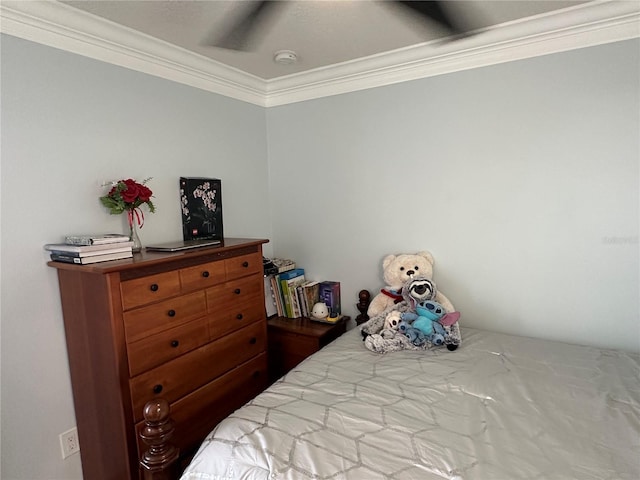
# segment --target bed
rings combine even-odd
[[[348,479],[493,480],[540,479],[619,480],[640,478],[640,354],[495,333],[462,326],[462,343],[454,352],[443,348],[378,354],[364,348],[360,328],[352,329],[304,362],[221,423],[209,434],[180,478],[184,480],[223,479],[265,480]]]

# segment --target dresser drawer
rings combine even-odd
[[[170,402],[174,402],[185,395],[238,365],[266,351],[266,326],[262,323],[256,323],[177,358],[154,369],[137,376],[131,380],[131,390],[133,410],[137,421],[142,419],[142,411],[146,402],[157,396],[165,398]]]
[[[188,451],[198,446],[209,432],[222,420],[244,404],[263,391],[267,384],[267,363],[266,354],[261,354],[202,387],[176,402],[171,404],[171,417],[174,422],[175,430],[170,442],[182,451]],[[144,422],[140,421],[136,426],[139,454],[147,449],[143,444],[138,434],[144,426]],[[143,417],[136,412],[137,417]]]
[[[194,293],[174,298],[133,310],[124,313],[125,334],[127,343],[131,343],[168,329],[188,322],[205,315],[206,311],[205,291],[199,291]]]
[[[263,265],[262,256],[260,252],[235,257],[225,260],[225,267],[227,280],[231,280],[237,278],[254,274],[263,274]]]
[[[227,282],[223,284],[212,287],[206,290],[207,298],[207,309],[208,313],[215,313],[226,312],[230,309],[233,311],[237,310],[239,305],[243,305],[251,303],[260,303],[264,304],[262,300],[264,293],[264,286],[262,277],[254,275]]]
[[[208,323],[205,317],[142,339],[127,345],[129,370],[132,377],[181,355],[205,344],[209,341]]]
[[[226,280],[226,269],[224,261],[217,261],[194,266],[195,267],[184,268],[180,270],[180,278],[183,291],[189,291],[197,289],[204,288],[217,284],[222,283]]]
[[[265,319],[265,310],[263,304],[250,303],[246,304],[237,304],[232,312],[222,312],[218,314],[208,314],[209,330],[209,334],[212,339],[221,337],[238,329],[243,328],[253,323],[261,321]]]
[[[122,299],[123,309],[126,310],[168,298],[177,295],[181,292],[180,280],[178,271],[169,272],[147,276],[122,282],[120,286]]]

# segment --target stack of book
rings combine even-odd
[[[133,256],[132,251],[133,242],[126,235],[118,234],[104,234],[100,235],[70,235],[65,238],[65,243],[55,244],[47,244],[44,246],[45,250],[49,251],[51,260],[61,262],[79,264],[88,264],[100,262],[130,258]]]
[[[267,304],[267,316],[276,315],[291,318],[310,317],[314,304],[318,302],[323,302],[327,305],[332,317],[341,316],[340,295],[340,283],[333,281],[324,281],[306,280],[304,268],[295,268],[282,273],[265,276],[265,300]]]

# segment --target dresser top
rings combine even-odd
[[[102,262],[85,265],[79,265],[68,263],[49,261],[46,265],[62,270],[71,270],[101,274],[138,269],[142,267],[149,267],[173,263],[182,263],[186,264],[196,261],[212,261],[233,255],[243,250],[251,251],[270,241],[266,239],[236,238],[224,238],[223,242],[219,245],[211,247],[205,247],[179,252],[159,252],[143,250],[139,253],[135,253],[132,258]]]

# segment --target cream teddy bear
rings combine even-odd
[[[426,251],[422,251],[415,254],[410,254],[388,255],[383,260],[383,276],[386,286],[372,300],[368,308],[367,313],[370,318],[377,316],[388,308],[402,301],[403,297],[402,289],[409,279],[416,277],[425,277],[432,280],[434,260],[432,254]],[[451,303],[443,294],[438,291],[434,300],[441,304],[449,312],[453,311],[453,307]]]

